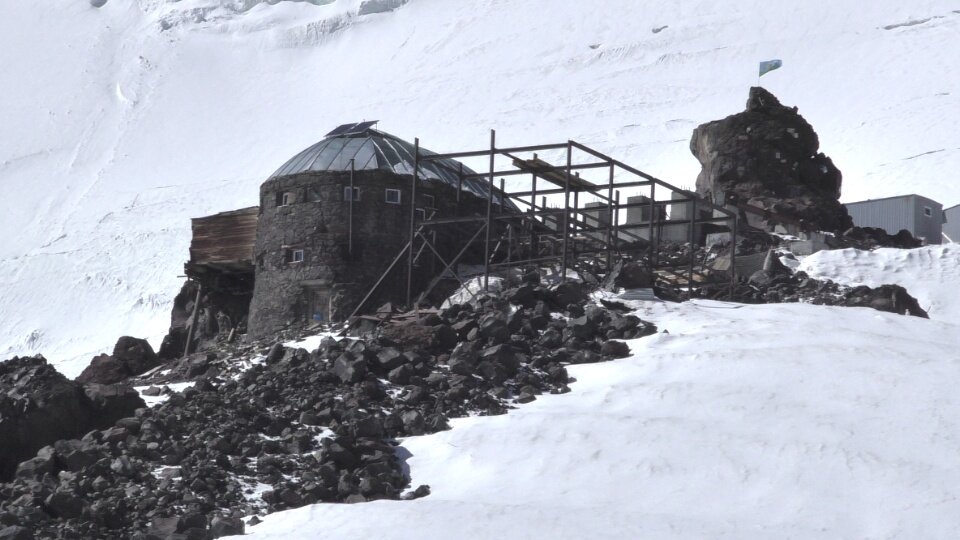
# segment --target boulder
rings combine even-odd
[[[917,300],[908,293],[901,285],[883,285],[876,288],[862,286],[856,287],[845,294],[843,304],[852,307],[869,307],[874,309],[903,315],[907,314],[924,318],[929,318],[927,312],[921,308]]]
[[[582,304],[589,298],[581,284],[573,281],[568,281],[555,286],[551,289],[553,305],[559,308],[564,308],[571,304]]]
[[[638,262],[630,262],[618,261],[609,272],[604,280],[603,285],[605,289],[611,290],[615,290],[619,288],[629,289],[642,288],[652,288],[655,281],[655,276],[649,267]]]
[[[131,374],[140,374],[159,365],[159,360],[149,343],[145,340],[128,336],[122,336],[115,345],[112,356],[120,360],[127,368]]]
[[[116,421],[122,418],[133,416],[136,410],[146,406],[144,401],[130,385],[124,384],[113,384],[109,385],[95,384],[84,385],[84,392],[88,399],[96,416],[95,427],[100,428],[113,425]]]
[[[213,518],[210,525],[210,532],[214,539],[228,536],[241,535],[245,534],[245,527],[243,521],[238,518],[222,517],[218,516]]]
[[[363,359],[354,359],[349,356],[347,352],[338,357],[333,366],[333,371],[340,380],[345,383],[356,383],[362,381],[367,372],[367,362]]]
[[[44,501],[44,505],[54,516],[67,519],[78,518],[82,516],[84,505],[83,500],[79,497],[71,493],[64,491],[56,491],[47,497]]]
[[[106,384],[123,381],[129,377],[129,374],[121,361],[115,357],[105,354],[100,354],[92,359],[90,363],[76,379],[77,382],[84,383],[94,382]]]
[[[601,347],[601,355],[612,358],[623,358],[630,355],[630,347],[625,343],[620,341],[608,340],[603,343]]]
[[[508,376],[512,376],[516,374],[519,368],[519,362],[515,351],[510,345],[502,344],[493,346],[483,350],[480,355],[480,360],[492,363],[502,368]]]
[[[385,347],[377,354],[376,363],[379,372],[389,372],[405,364],[406,363],[406,359],[400,351],[393,347]]]
[[[131,377],[145,372],[159,365],[160,361],[150,345],[146,340],[123,335],[117,342],[111,355],[102,354],[94,357],[92,361],[75,380],[81,383],[88,383],[111,384],[123,381]]]
[[[76,437],[98,426],[99,420],[95,415],[96,409],[84,393],[81,385],[70,381],[48,364],[42,356],[11,359],[0,363],[0,454],[0,481],[10,480],[19,463],[35,456],[38,450],[59,440]]]
[[[768,90],[754,86],[750,91],[746,110],[723,119],[703,124],[694,130],[689,147],[702,166],[696,182],[696,193],[718,204],[746,204],[772,213],[764,217],[746,216],[753,224],[772,231],[777,225],[795,226],[799,224],[802,229],[842,232],[852,227],[852,220],[839,200],[841,189],[842,175],[829,158],[820,152],[817,134],[795,107],[784,106]]]

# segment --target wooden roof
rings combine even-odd
[[[191,269],[202,271],[204,267],[226,271],[253,271],[253,254],[259,210],[257,206],[192,219],[192,239],[190,249],[190,260],[187,264],[188,274]]]

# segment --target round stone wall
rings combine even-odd
[[[352,244],[350,240],[350,200],[346,192],[350,182],[350,173],[340,171],[314,172],[269,179],[260,188],[260,210],[255,247],[255,286],[250,308],[248,332],[253,339],[263,337],[289,326],[314,320],[340,321],[349,315],[406,244],[409,233],[411,177],[380,170],[355,171],[353,184],[357,191],[352,210]],[[460,205],[456,201],[456,190],[438,183],[424,182],[418,186],[417,207],[441,216],[479,212],[486,202],[463,192]],[[365,306],[370,311],[387,301],[402,303],[406,300],[405,262],[400,262],[403,267],[392,273]],[[415,286],[419,291],[434,276],[424,268],[414,272]],[[387,189],[400,191],[400,204],[388,202]]]

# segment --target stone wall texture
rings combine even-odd
[[[291,324],[310,320],[312,313],[308,289],[327,291],[332,309],[328,320],[341,320],[347,317],[407,243],[409,235],[411,177],[380,170],[355,171],[353,185],[359,189],[359,199],[352,203],[352,250],[350,239],[350,203],[344,193],[350,182],[350,173],[338,171],[314,172],[269,179],[260,188],[260,214],[254,251],[255,283],[250,309],[248,333],[253,338],[264,337]],[[417,187],[417,207],[441,217],[457,215],[456,190],[446,185],[427,181]],[[366,305],[368,310],[388,301],[403,303],[406,297],[405,261],[401,268],[392,273]],[[419,290],[429,282],[437,268],[431,257],[426,257],[414,273],[415,288]],[[481,214],[487,202],[464,192],[459,207],[459,215]],[[401,204],[386,202],[386,189],[398,189],[401,193]],[[303,261],[293,262],[292,252],[303,249]],[[441,250],[449,253],[452,248],[448,239]],[[286,193],[288,204],[281,204]]]

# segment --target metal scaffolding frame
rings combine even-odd
[[[351,318],[359,313],[386,278],[406,255],[406,306],[416,309],[437,283],[437,278],[415,300],[413,286],[414,263],[426,252],[437,258],[443,268],[438,276],[448,273],[464,285],[457,272],[457,265],[472,245],[482,242],[484,290],[488,290],[491,271],[509,266],[541,265],[552,262],[560,264],[561,279],[566,280],[569,266],[586,256],[605,261],[609,269],[615,258],[627,253],[644,257],[653,270],[686,280],[687,287],[694,287],[696,274],[694,257],[699,225],[723,223],[735,246],[738,223],[737,213],[675,186],[573,140],[560,143],[500,148],[496,147],[496,132],[491,129],[489,149],[440,154],[421,153],[419,139],[415,139],[415,161],[412,174],[408,242],[351,314]],[[421,163],[441,160],[485,157],[489,160],[489,171],[465,174],[462,167],[458,170],[457,208],[459,213],[463,179],[482,178],[488,183],[485,215],[425,216],[417,218],[416,198]],[[690,256],[685,267],[660,263],[657,256],[664,226],[687,225]],[[458,240],[464,227],[476,229],[454,257],[446,259],[427,230],[456,227]],[[621,224],[620,213],[633,208],[648,208],[647,222]],[[647,201],[621,204],[620,189],[646,190]],[[687,205],[691,207],[689,218],[664,220],[666,206]],[[507,191],[504,181],[508,178],[530,178],[525,189]],[[563,162],[556,165],[540,158],[542,152],[565,153]],[[600,184],[579,175],[606,169]],[[602,206],[582,207],[583,195],[594,197]],[[547,197],[561,196],[563,201],[559,207],[547,207]],[[734,283],[735,249],[730,250],[730,281]],[[497,169],[497,158],[506,158],[511,164],[506,168]],[[507,197],[520,211],[506,210]],[[493,212],[495,193],[500,198],[498,212]],[[538,180],[553,185],[544,190]],[[669,199],[657,200],[658,195],[669,195]],[[575,153],[587,160],[574,160]],[[498,255],[505,243],[505,255]],[[500,186],[495,186],[495,178],[500,178]],[[545,253],[543,242],[550,244]]]

